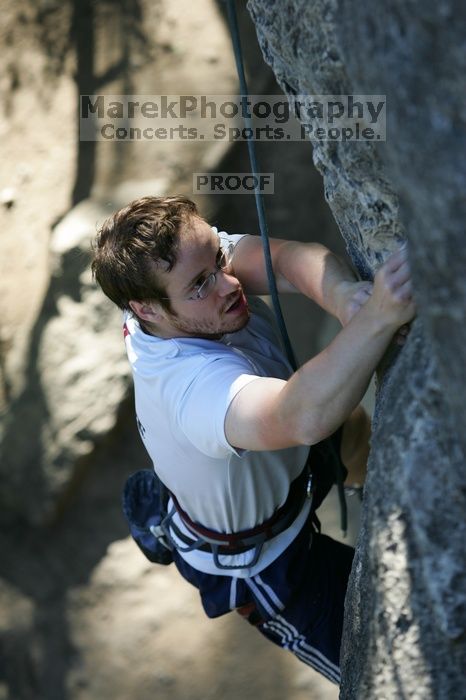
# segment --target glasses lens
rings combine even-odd
[[[232,262],[234,247],[231,243],[227,248],[222,251],[222,254],[218,265],[219,269],[224,270],[230,267]]]
[[[216,279],[216,273],[211,273],[196,291],[195,298],[203,300],[211,293],[215,285]],[[217,264],[217,270],[228,270],[231,266],[233,256],[234,248],[233,244],[230,244],[227,248],[222,250],[222,253]]]
[[[211,273],[201,285],[197,291],[197,297],[202,300],[206,298],[211,292],[215,284],[215,274]]]

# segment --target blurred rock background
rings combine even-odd
[[[233,614],[212,622],[203,617],[196,593],[173,570],[149,565],[129,539],[120,509],[120,493],[127,474],[149,465],[135,427],[130,376],[122,341],[119,314],[94,286],[89,273],[89,246],[100,222],[115,209],[141,194],[192,193],[192,172],[248,172],[247,144],[183,142],[130,143],[78,141],[78,94],[236,94],[236,72],[222,3],[211,0],[107,0],[3,0],[0,39],[3,61],[0,75],[2,155],[0,163],[0,507],[1,536],[0,587],[0,700],[113,700],[178,698],[182,700],[256,698],[300,700],[337,698],[337,689],[289,655],[271,646]],[[257,144],[261,171],[275,173],[275,194],[265,199],[271,235],[324,242],[342,255],[345,247],[324,199],[321,178],[313,168],[309,142]],[[290,331],[300,361],[316,353],[338,329],[310,301],[283,300]],[[231,231],[258,232],[253,196],[197,196],[196,202],[211,222]],[[238,6],[251,94],[281,92],[260,54],[253,24],[243,2]],[[323,517],[326,530],[338,536],[337,511],[333,495]],[[357,504],[352,507],[350,538],[354,540],[358,524]]]

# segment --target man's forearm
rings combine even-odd
[[[287,383],[282,392],[279,403],[282,415],[281,419],[285,422],[292,416],[300,416],[297,439],[301,442],[309,444],[316,442],[326,437],[336,430],[361,400],[373,373],[381,359],[397,327],[384,324],[368,309],[362,309],[336,337],[327,348],[300,368]]]
[[[306,243],[274,239],[270,239],[271,254],[279,292],[299,292],[309,297],[327,311],[343,322],[344,309],[347,293],[344,287],[349,288],[356,280],[356,276],[348,265],[322,245],[315,243]],[[234,261],[235,272],[243,285],[247,293],[256,294],[265,294],[269,293],[267,275],[260,237],[254,236],[245,236],[238,244]]]
[[[354,273],[346,263],[322,245],[315,243],[308,243],[289,242],[281,246],[277,254],[276,269],[279,290],[284,291],[291,291],[290,287],[312,299],[324,309],[336,317],[340,318],[344,297],[343,289],[346,282],[354,283],[357,279]]]

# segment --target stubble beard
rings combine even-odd
[[[192,337],[196,337],[211,340],[219,340],[223,335],[236,332],[243,329],[248,323],[250,318],[250,313],[248,308],[247,314],[238,318],[233,318],[229,319],[226,315],[215,321],[202,320],[196,321],[191,318],[177,314],[171,315],[170,320],[171,325],[182,333]]]

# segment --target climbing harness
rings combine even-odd
[[[286,530],[294,521],[301,511],[307,498],[313,499],[312,476],[308,461],[301,473],[292,483],[285,503],[267,520],[253,528],[236,533],[226,534],[211,530],[193,521],[181,507],[174,495],[168,491],[153,470],[141,470],[131,475],[126,482],[123,494],[123,511],[130,527],[131,535],[147,558],[152,562],[167,565],[173,561],[173,550],[183,553],[199,550],[212,553],[214,563],[218,569],[228,570],[253,567],[258,562],[264,543]],[[232,556],[251,551],[251,556],[246,563],[230,565],[220,561],[220,556]],[[174,514],[178,514],[183,524],[191,536],[187,537],[174,522]],[[318,522],[314,517],[316,527]]]

